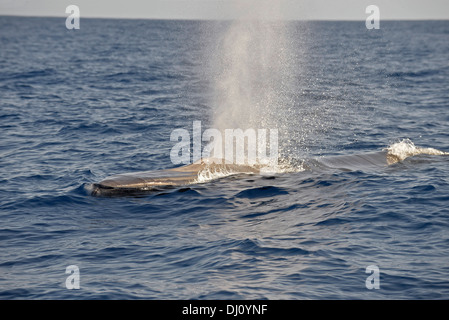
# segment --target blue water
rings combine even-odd
[[[449,291],[449,156],[418,155],[387,167],[309,170],[272,176],[242,175],[130,197],[93,197],[87,187],[113,174],[170,168],[171,131],[181,127],[191,130],[192,120],[210,124],[212,83],[207,69],[208,52],[228,24],[221,22],[82,19],[80,30],[66,30],[64,18],[0,17],[0,299],[425,299],[448,299]],[[293,158],[305,159],[376,152],[406,138],[418,146],[449,151],[449,21],[394,22],[385,21],[379,30],[366,30],[364,22],[324,22],[290,23],[290,43],[297,48],[300,68],[289,71],[296,77],[295,108],[301,115],[294,130],[305,130]],[[81,289],[66,289],[66,266],[79,266]],[[367,266],[378,265],[381,288],[368,290],[365,284]]]

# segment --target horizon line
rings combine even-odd
[[[195,18],[159,17],[130,17],[108,16],[81,16],[80,19],[100,19],[123,20],[149,20],[180,21],[230,21],[243,20],[238,18]],[[308,21],[312,22],[315,21],[324,21],[335,22],[339,21],[344,22],[362,22],[366,19],[346,18],[298,18],[296,19],[264,19],[262,20],[275,21],[287,21],[291,22],[295,21],[299,21],[303,22]],[[41,15],[7,14],[0,14],[0,17],[34,18],[58,18],[65,19],[69,16],[63,15],[47,15],[45,14]],[[449,18],[382,18],[381,21],[449,21]]]

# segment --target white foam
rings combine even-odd
[[[195,183],[203,183],[229,176],[245,172],[238,172],[231,170],[227,169],[226,167],[222,167],[212,166],[206,165],[202,170],[198,172],[198,176],[196,180],[195,179]]]
[[[404,139],[401,141],[395,143],[384,149],[384,151],[387,151],[390,158],[394,158],[395,162],[404,160],[409,157],[418,155],[422,154],[433,155],[449,155],[449,153],[445,152],[432,148],[424,148],[418,147],[409,139]]]
[[[205,164],[204,168],[198,172],[198,176],[194,183],[203,183],[222,178],[238,174],[259,174],[263,176],[268,176],[285,173],[301,172],[305,170],[302,161],[295,164],[284,161],[274,164],[266,164],[262,165],[258,164],[251,166],[246,165],[242,166],[235,166],[217,165],[214,163],[221,163],[218,161],[214,162],[208,161],[204,161],[201,163]]]

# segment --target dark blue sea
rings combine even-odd
[[[191,131],[193,121],[202,121],[204,128],[212,124],[214,87],[213,62],[230,21],[184,21],[81,19],[80,30],[67,30],[64,18],[0,17],[0,299],[445,299],[449,299],[449,156],[414,151],[392,165],[377,166],[354,164],[354,156],[378,152],[394,146],[449,151],[449,21],[382,21],[380,29],[367,30],[364,22],[289,22],[286,40],[297,60],[284,70],[297,83],[282,94],[291,94],[288,124],[297,139],[288,142],[293,151],[287,156],[304,165],[302,170],[265,175],[247,174],[226,176],[205,182],[158,190],[135,196],[100,197],[91,195],[89,186],[115,174],[172,168],[170,132],[179,127]],[[66,267],[75,265],[79,270],[79,289],[68,289]],[[377,289],[366,285],[376,273],[367,272],[368,265],[377,267]],[[339,156],[339,165],[326,165],[326,159]],[[282,127],[281,144],[289,129]]]

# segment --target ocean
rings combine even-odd
[[[253,77],[245,80],[257,105],[269,101],[263,109],[267,125],[278,124],[282,156],[297,162],[296,170],[266,174],[220,175],[204,181],[133,195],[108,197],[92,195],[90,186],[114,174],[175,168],[170,158],[171,132],[180,127],[192,132],[193,121],[201,121],[204,129],[214,125],[214,101],[224,95],[216,81],[223,73],[214,66],[230,58],[222,53],[226,40],[233,45],[234,38],[223,40],[231,21],[206,21],[81,19],[80,29],[67,30],[64,18],[0,17],[0,299],[180,299],[268,299],[272,300],[323,299],[449,299],[449,157],[443,153],[449,151],[449,21],[382,21],[379,29],[368,30],[363,22],[324,21],[288,22],[282,44],[290,49],[288,59],[271,58],[265,65],[281,61],[282,72],[273,77],[273,69],[255,74],[262,85],[255,86]],[[394,153],[398,162],[380,166],[370,154]],[[236,117],[254,123],[256,113],[249,104],[234,108],[250,112]],[[281,84],[282,98],[270,100],[277,91],[273,83]],[[231,116],[226,104],[220,107],[221,118]],[[260,58],[249,54],[246,65]],[[263,44],[251,53],[265,52]],[[262,70],[254,65],[249,71]]]

